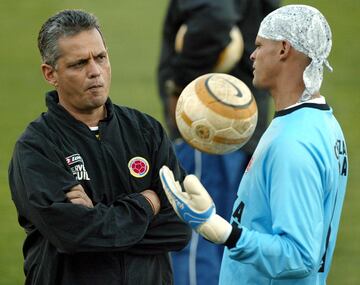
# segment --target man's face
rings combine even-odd
[[[91,30],[83,31],[75,35],[62,37],[58,41],[58,45],[60,52],[60,56],[57,61],[56,66],[52,71],[53,81],[52,83],[58,91],[60,104],[70,111],[78,113],[88,113],[104,105],[108,97],[111,79],[111,69],[107,51],[100,34],[96,28]]]
[[[269,40],[258,36],[255,42],[256,48],[249,58],[253,61],[253,74],[254,76],[253,81],[253,85],[258,88],[270,90],[274,86],[277,75],[279,71],[278,65],[279,59],[278,55],[281,47],[281,43],[277,41]]]

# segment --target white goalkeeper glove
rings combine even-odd
[[[175,181],[172,171],[167,166],[163,166],[160,170],[160,178],[167,197],[172,206],[179,217],[190,225],[192,228],[206,239],[218,244],[223,244],[228,240],[233,228],[227,221],[220,216],[216,214],[216,209],[212,199],[197,177],[193,175],[187,175],[184,180],[183,184],[186,192],[182,192],[182,188],[178,181]]]

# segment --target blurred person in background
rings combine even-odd
[[[163,106],[165,120],[170,136],[173,141],[178,158],[187,172],[195,174],[201,181],[213,198],[217,207],[217,212],[226,218],[230,219],[233,203],[241,178],[261,135],[267,127],[269,106],[269,94],[265,91],[256,89],[252,84],[253,70],[250,55],[255,48],[255,40],[260,23],[265,16],[279,6],[280,1],[272,0],[201,0],[197,1],[185,0],[171,0],[164,18],[160,59],[158,67],[158,87]],[[203,153],[193,148],[181,139],[175,120],[175,109],[177,100],[184,87],[197,77],[210,72],[226,72],[242,80],[251,90],[256,100],[258,108],[258,121],[256,129],[250,141],[238,151],[223,155],[214,155]],[[201,238],[194,231],[190,243],[183,251],[171,253],[174,266],[175,285],[213,285],[218,284],[220,265],[223,253],[223,247],[212,244]],[[223,53],[232,41],[231,32],[237,27],[242,38],[243,51],[239,51],[241,59],[227,69],[221,68]]]
[[[16,143],[9,169],[9,180],[12,197],[18,213],[18,221],[27,233],[23,248],[26,284],[49,285],[60,284],[65,285],[158,284],[173,284],[173,278],[169,252],[182,249],[190,239],[191,229],[179,219],[165,197],[158,174],[160,166],[164,163],[173,167],[177,177],[182,180],[184,173],[178,163],[171,144],[159,122],[147,115],[133,109],[113,104],[109,97],[111,77],[111,68],[106,44],[95,16],[81,10],[64,10],[49,18],[43,25],[38,36],[38,45],[42,59],[41,69],[45,79],[55,90],[46,93],[47,111],[29,125]]]

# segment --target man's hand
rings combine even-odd
[[[228,222],[218,215],[217,216],[215,206],[212,199],[197,177],[193,175],[187,175],[184,180],[183,184],[186,192],[182,192],[182,189],[178,181],[175,181],[172,171],[167,166],[163,166],[160,170],[160,178],[167,197],[172,206],[180,218],[181,218],[200,234],[207,239],[215,243],[221,244],[226,242],[232,230],[232,226]]]
[[[158,214],[158,213],[160,210],[161,205],[160,200],[158,196],[155,191],[151,190],[145,190],[141,192],[141,193],[149,203],[150,204],[153,211],[154,215]]]
[[[72,187],[69,192],[66,193],[66,197],[68,198],[71,203],[85,206],[89,208],[93,208],[94,207],[92,202],[86,193],[82,185],[78,184],[78,185]]]

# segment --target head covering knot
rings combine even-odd
[[[276,10],[267,15],[262,21],[259,29],[258,36],[268,39],[279,41],[288,41],[294,49],[307,55],[311,60],[310,64],[305,69],[303,75],[303,80],[305,85],[305,89],[299,101],[305,101],[311,98],[312,95],[320,90],[321,85],[323,78],[323,68],[324,64],[331,72],[332,68],[327,60],[332,46],[332,36],[330,28],[325,18],[316,8],[305,5],[287,5]]]

